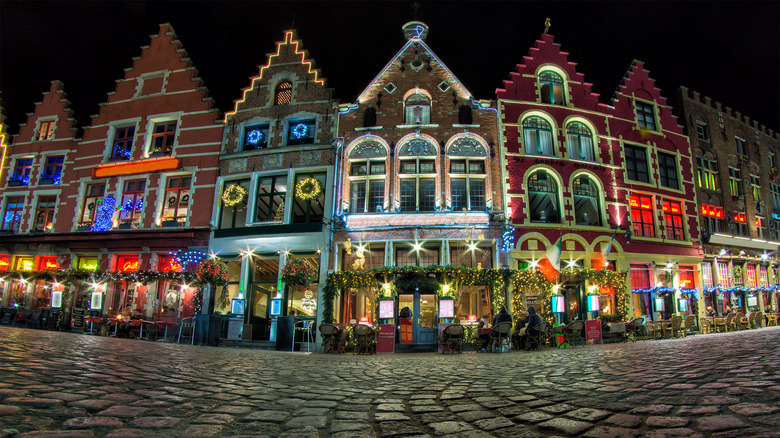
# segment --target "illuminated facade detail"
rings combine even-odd
[[[276,86],[274,97],[274,105],[281,105],[290,104],[292,101],[292,83],[288,81],[283,81]]]
[[[539,76],[540,91],[542,103],[561,105],[566,105],[565,94],[564,79],[558,74],[551,71],[544,71]]]

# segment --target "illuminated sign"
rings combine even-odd
[[[130,162],[112,163],[99,166],[93,169],[93,178],[103,178],[113,176],[147,173],[156,171],[177,169],[180,161],[176,158],[164,157],[145,160]]]
[[[678,305],[679,311],[684,312],[688,312],[688,303],[686,299],[682,298],[680,299],[678,299]]]
[[[665,302],[664,298],[658,297],[655,300],[656,311],[659,312],[664,312],[665,310]]]
[[[97,263],[97,258],[79,258],[78,264],[78,268],[80,269],[93,271],[97,269],[98,261]]]
[[[59,268],[56,261],[56,257],[46,257],[40,256],[42,257],[38,257],[38,270],[56,270]]]
[[[599,296],[597,295],[588,295],[588,307],[590,312],[596,312],[600,310],[600,305]]]
[[[117,270],[121,272],[133,272],[138,270],[139,266],[138,256],[119,256],[117,263]]]
[[[60,308],[62,304],[62,296],[63,292],[61,291],[54,291],[52,292],[51,301],[51,307],[54,308]]]
[[[33,258],[20,258],[17,262],[17,270],[26,271],[32,271],[34,267],[34,262]]]
[[[566,311],[565,303],[563,295],[553,295],[552,298],[552,311],[555,313],[565,313]]]
[[[10,267],[10,256],[4,255],[5,256],[0,256],[0,271],[8,271]]]
[[[454,318],[454,299],[441,299],[439,302],[439,318]]]
[[[99,292],[95,291],[97,292],[92,292],[91,296],[90,305],[90,310],[101,310],[102,308],[102,292]]]
[[[379,303],[379,318],[383,319],[387,319],[394,318],[394,300],[381,300]]]

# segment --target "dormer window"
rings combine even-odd
[[[47,121],[42,121],[40,122],[38,131],[36,135],[36,140],[52,140],[54,133],[54,120],[49,120]]]
[[[292,89],[292,83],[288,81],[283,81],[276,86],[274,97],[274,105],[283,105],[291,103]]]
[[[430,124],[430,117],[431,101],[426,95],[417,93],[419,94],[413,94],[406,99],[405,106],[405,120],[406,124]]]
[[[655,105],[648,103],[639,101],[635,101],[635,104],[637,119],[639,126],[656,132],[657,129],[655,117]]]
[[[544,71],[539,76],[540,90],[542,103],[561,105],[565,105],[564,90],[564,82],[562,77],[556,73],[549,71]]]

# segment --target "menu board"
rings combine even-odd
[[[439,302],[439,318],[454,318],[454,300],[450,299],[441,299]]]
[[[602,328],[600,320],[585,320],[586,342],[589,345],[598,344],[602,344]]]
[[[85,309],[81,308],[73,308],[71,312],[72,324],[72,328],[84,328],[84,323]]]
[[[380,328],[378,336],[377,345],[377,353],[394,353],[395,335],[395,324],[380,324],[379,327]]]
[[[379,319],[387,319],[394,318],[394,301],[390,300],[379,300]]]

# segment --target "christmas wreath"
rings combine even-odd
[[[296,197],[302,201],[311,201],[316,199],[322,194],[323,188],[321,183],[316,179],[311,177],[300,180],[296,186]]]
[[[293,259],[282,267],[281,280],[286,284],[290,286],[309,286],[315,279],[317,274],[314,267],[304,259]]]
[[[246,198],[248,193],[245,188],[237,184],[233,184],[224,190],[222,197],[223,204],[228,207],[234,207],[243,202]]]
[[[308,127],[305,123],[300,123],[293,127],[293,135],[296,139],[300,139],[306,137],[308,131]]]
[[[739,266],[734,266],[733,268],[734,276],[737,278],[742,278],[742,268]]]
[[[227,284],[228,278],[228,268],[226,264],[217,258],[211,258],[203,262],[199,267],[196,273],[197,279],[202,283],[207,283],[216,286]]]

